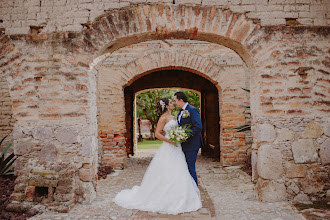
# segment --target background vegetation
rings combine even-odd
[[[196,92],[190,90],[178,89],[157,89],[139,93],[136,97],[136,111],[137,118],[150,120],[151,126],[150,132],[152,140],[155,140],[155,132],[157,123],[160,116],[160,112],[157,107],[157,103],[163,98],[169,98],[173,101],[174,94],[178,91],[183,91],[187,95],[189,104],[195,106],[200,112],[200,94]],[[180,109],[176,107],[171,114],[176,117]]]

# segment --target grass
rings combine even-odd
[[[138,142],[138,149],[148,149],[159,148],[161,146],[162,142],[163,141],[157,140],[143,140],[143,142]]]

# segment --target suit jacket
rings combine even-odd
[[[182,115],[179,125],[182,126],[186,125],[186,124],[190,125],[190,129],[192,130],[192,134],[186,141],[181,143],[182,149],[184,152],[191,151],[199,150],[199,148],[203,146],[203,141],[201,132],[202,130],[202,125],[199,111],[193,106],[189,104],[187,104],[186,109],[189,113],[191,115],[185,118]],[[179,112],[177,119],[178,121],[179,117],[180,113]]]

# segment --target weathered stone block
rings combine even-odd
[[[17,183],[17,181],[14,188],[15,192],[25,192],[26,190],[26,186],[28,186],[24,183]]]
[[[324,130],[325,135],[329,137],[330,137],[330,122],[329,122],[327,123],[326,124]]]
[[[39,160],[42,161],[50,162],[58,160],[57,159],[57,152],[56,148],[54,144],[48,144],[44,145],[40,152],[39,156]]]
[[[73,187],[71,186],[58,186],[56,189],[56,193],[62,194],[73,193]]]
[[[52,137],[52,129],[47,127],[40,127],[36,128],[32,130],[32,134],[33,138],[38,139],[48,139]]]
[[[291,181],[286,184],[287,188],[287,191],[288,193],[296,195],[297,194],[301,191],[300,190],[297,184],[299,184],[293,181]]]
[[[38,214],[38,213],[42,213],[46,211],[46,206],[42,205],[37,205],[33,206],[30,210],[28,210],[27,214],[32,215],[32,216]]]
[[[20,127],[16,126],[14,126],[13,133],[14,140],[15,139],[17,139],[22,137],[23,133],[22,129]]]
[[[260,142],[273,142],[276,138],[276,132],[274,126],[269,124],[260,124],[258,125],[257,126],[257,141]]]
[[[251,154],[251,158],[252,172],[252,179],[253,181],[258,179],[259,175],[258,177],[257,163],[258,159],[257,152],[256,150],[252,150]]]
[[[310,194],[314,194],[322,191],[325,185],[325,184],[318,176],[314,175],[311,175],[306,178],[300,179],[300,181],[299,182],[304,192],[305,193]]]
[[[203,0],[202,3],[202,5],[209,5],[213,6],[218,5],[228,5],[228,0]]]
[[[260,200],[264,202],[278,202],[286,200],[287,196],[286,189],[285,185],[283,183],[279,183],[271,181],[263,180],[260,178],[259,178],[257,183],[257,187],[259,199]]]
[[[325,140],[320,147],[320,154],[321,162],[323,165],[327,165],[330,164],[330,138],[329,138]]]
[[[319,137],[322,133],[322,129],[320,125],[317,123],[312,121],[312,122],[309,123],[306,128],[304,132],[303,133],[303,138],[307,138],[305,139],[311,138],[315,138]]]
[[[92,170],[93,169],[85,169],[83,168],[79,170],[79,176],[82,181],[88,182],[92,181],[94,176]]]
[[[77,134],[75,132],[68,128],[58,128],[55,134],[56,139],[63,143],[65,143],[69,144],[77,142]]]
[[[306,176],[307,168],[305,165],[299,164],[299,165],[292,163],[288,162],[287,164],[286,162],[286,176],[289,178],[295,178],[304,177]]]
[[[26,197],[24,193],[13,193],[10,198],[11,201],[23,201],[25,198]]]
[[[26,190],[26,195],[27,201],[32,202],[33,202],[33,201],[35,197],[35,186],[28,186]]]
[[[263,145],[259,148],[258,153],[258,160],[257,164],[258,174],[260,176],[264,179],[276,179],[281,178],[282,174],[283,176],[282,156],[280,151],[273,148],[269,145]]]
[[[33,177],[35,178],[31,178],[29,182],[29,186],[33,186],[46,187],[56,187],[58,182],[57,180],[50,180],[39,178]]]
[[[61,177],[58,182],[58,185],[61,186],[71,186],[73,183],[74,179],[72,178],[65,178]]]
[[[51,170],[44,170],[34,169],[36,170],[32,170],[31,173],[34,174],[42,176],[49,179],[52,179],[57,176],[55,171]]]
[[[85,182],[81,183],[81,186],[83,191],[83,195],[84,199],[83,204],[90,204],[96,197],[96,192],[95,190],[92,182]]]
[[[14,151],[15,155],[19,156],[30,153],[32,149],[32,143],[29,141],[25,141],[21,140],[19,143],[15,144],[14,145]]]
[[[313,204],[307,195],[303,193],[301,193],[297,195],[293,200],[293,202],[297,202],[305,204]]]
[[[92,147],[93,141],[92,142],[93,138],[92,137],[89,137],[85,138],[82,142],[82,155],[87,156],[91,155],[92,153],[93,145]]]
[[[54,196],[54,200],[57,202],[63,202],[72,201],[74,198],[74,194],[72,193],[70,194],[55,194]]]
[[[92,166],[92,165],[88,163],[85,163],[81,166],[86,169],[90,169]]]
[[[313,140],[309,139],[300,139],[297,141],[293,142],[292,147],[293,155],[295,163],[312,163],[317,161],[318,157],[316,146],[314,145]]]
[[[287,128],[282,128],[284,129],[280,129],[278,133],[278,136],[277,141],[281,142],[286,141],[291,141],[293,139],[294,135],[294,134],[291,130]]]
[[[6,210],[9,211],[18,213],[22,212],[26,212],[27,211],[31,208],[33,204],[25,203],[10,203],[6,206]]]

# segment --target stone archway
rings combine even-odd
[[[278,201],[293,198],[300,193],[314,194],[324,191],[324,182],[318,184],[318,188],[310,190],[308,186],[314,183],[318,176],[326,176],[322,174],[313,175],[314,167],[324,167],[329,163],[327,158],[323,158],[323,153],[318,154],[317,150],[320,144],[320,151],[325,152],[329,137],[328,120],[328,97],[323,84],[327,83],[326,75],[329,62],[324,48],[307,44],[310,51],[299,51],[296,40],[324,42],[328,34],[327,29],[317,28],[261,27],[243,14],[239,14],[217,7],[174,5],[153,5],[143,4],[112,10],[101,16],[81,33],[61,33],[27,36],[27,41],[31,44],[24,48],[29,56],[23,57],[14,49],[3,49],[13,55],[2,64],[8,77],[10,93],[14,102],[13,116],[17,121],[14,129],[15,137],[15,151],[19,157],[17,162],[18,186],[13,197],[14,201],[29,201],[26,192],[33,192],[47,188],[50,204],[62,204],[56,208],[62,211],[68,210],[77,201],[91,202],[95,195],[97,159],[97,138],[95,66],[113,51],[126,45],[154,39],[193,39],[221,44],[237,52],[249,69],[251,81],[251,111],[253,119],[254,152],[253,161],[258,161],[258,169],[254,178],[258,180],[259,198],[264,201]],[[288,194],[286,190],[293,180],[302,184],[297,192]],[[310,155],[305,159],[297,147],[301,142]],[[210,71],[210,81],[218,76],[210,70],[215,68],[212,63],[204,68]],[[313,60],[314,53],[323,60],[317,62]],[[143,70],[144,66],[137,66],[134,62],[132,67]],[[302,130],[306,131],[307,136],[301,137]],[[294,170],[300,170],[300,174],[294,174]],[[316,82],[323,86],[312,86]],[[185,57],[174,56],[176,60]],[[124,141],[119,136],[118,142]]]
[[[241,89],[249,83],[244,69],[238,67],[231,70],[230,74],[233,78],[229,80],[227,71],[209,59],[200,55],[187,50],[173,50],[159,51],[139,58],[121,67],[117,66],[113,68],[101,67],[97,72],[104,82],[100,92],[104,95],[98,103],[99,113],[99,133],[103,142],[105,151],[102,163],[117,167],[124,167],[126,156],[124,146],[124,138],[129,131],[125,128],[125,110],[122,104],[124,101],[124,88],[130,85],[134,82],[157,71],[174,70],[181,70],[188,71],[202,77],[214,85],[218,90],[217,101],[220,105],[218,110],[221,120],[219,121],[221,129],[219,141],[222,149],[220,162],[224,165],[237,165],[242,164],[246,161],[247,147],[245,144],[245,137],[244,133],[240,133],[234,134],[232,130],[225,129],[235,126],[239,126],[245,124],[245,119],[243,103],[248,104],[249,100],[248,94]],[[108,99],[113,96],[117,98],[112,101]],[[117,117],[114,120],[113,116]],[[109,133],[113,134],[110,137]]]

